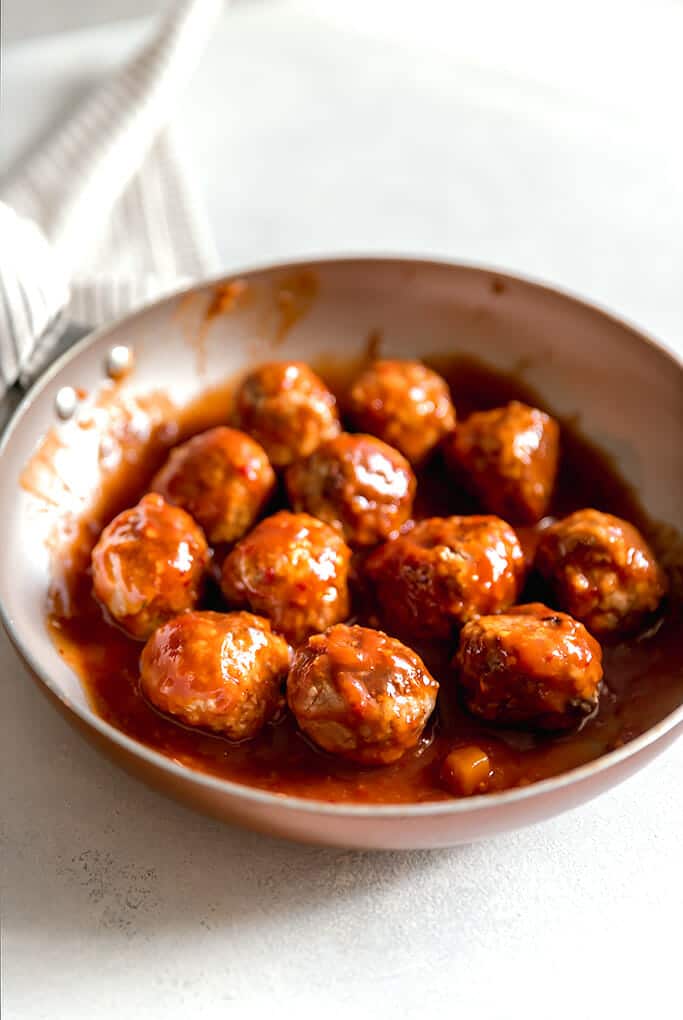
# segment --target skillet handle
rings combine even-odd
[[[28,378],[22,378],[21,382],[15,383],[4,395],[0,401],[0,437],[1,437],[16,408],[23,398],[30,390],[35,382],[40,378],[44,371],[76,342],[86,336],[92,328],[69,323],[56,344],[50,348],[48,355],[36,365]]]

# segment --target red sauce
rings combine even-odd
[[[553,738],[523,731],[502,731],[472,718],[460,706],[450,665],[453,648],[434,645],[416,648],[441,684],[438,708],[420,747],[393,765],[376,768],[356,767],[316,750],[303,738],[289,714],[267,727],[256,739],[238,744],[178,725],[153,710],[140,694],[138,662],[142,646],[106,622],[93,598],[88,556],[102,526],[120,510],[138,500],[164,457],[167,443],[179,441],[207,428],[227,422],[230,387],[208,394],[175,416],[174,426],[155,436],[146,453],[122,468],[61,559],[62,576],[56,578],[49,598],[48,627],[61,654],[81,677],[96,712],[122,731],[187,767],[278,793],[331,801],[370,802],[416,802],[451,798],[440,777],[442,761],[456,747],[477,747],[489,757],[488,789],[493,791],[531,783],[585,763],[635,738],[683,702],[682,607],[675,590],[664,613],[643,636],[604,648],[605,677],[598,712],[578,731]],[[630,487],[617,474],[608,458],[582,439],[569,422],[562,422],[562,464],[552,512],[556,517],[583,506],[592,506],[627,518],[642,530],[660,554],[672,538],[649,523]],[[454,359],[433,364],[451,383],[459,416],[465,417],[471,410],[496,406],[514,398],[543,408],[543,401],[521,383],[468,360]],[[480,509],[455,488],[438,459],[419,476],[416,517],[473,512]],[[338,394],[342,405],[348,379],[359,369],[357,365],[314,365]],[[541,582],[532,576],[520,601],[551,601]],[[355,621],[373,623],[373,607],[357,600]],[[532,552],[537,529],[517,529],[524,548]],[[223,608],[216,590],[207,596],[207,608]]]

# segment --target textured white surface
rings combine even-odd
[[[348,1017],[384,1013],[413,1018],[418,1008],[479,1019],[677,1016],[680,946],[683,741],[633,780],[579,811],[488,844],[435,853],[365,855],[288,846],[217,825],[156,796],[105,762],[70,730],[38,693],[2,637],[0,645],[3,711],[0,716],[3,1019],[59,1020],[256,1015]],[[240,7],[224,24],[178,113],[177,126],[202,184],[225,265],[331,251],[397,251],[438,254],[500,265],[550,280],[610,305],[673,345],[683,345],[681,135],[677,129],[681,71],[674,49],[683,25],[681,4],[575,3],[565,24],[533,20],[539,3],[482,3],[468,20],[458,4],[395,5],[391,21],[385,4],[340,4],[319,1]],[[24,45],[5,59],[1,159],[14,159],[99,71],[124,54],[138,33],[130,26]]]

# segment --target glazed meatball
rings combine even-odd
[[[436,703],[438,685],[417,655],[409,648],[382,632],[358,626],[336,625],[323,634],[314,635],[295,655],[287,685],[287,700],[300,728],[319,748],[364,765],[383,765],[396,761],[407,751],[417,745]]]
[[[591,632],[599,636],[635,631],[648,614],[656,610],[667,589],[666,578],[647,542],[635,527],[618,517],[592,509],[581,509],[543,531],[537,548],[536,566],[550,583],[559,605],[577,619],[582,621]]]
[[[389,360],[376,361],[357,379],[350,392],[350,410],[357,427],[380,438],[396,448],[412,463],[417,465],[424,461],[443,437],[455,427],[455,412],[447,384],[439,375],[418,362]]]
[[[282,703],[281,690],[289,668],[289,648],[285,640],[272,632],[269,621],[245,612],[223,614],[209,611],[187,613],[172,619],[156,630],[144,647],[140,662],[142,691],[155,707],[189,725],[211,730],[235,741],[253,738],[275,714]]]
[[[556,478],[559,453],[559,427],[556,421],[538,409],[514,401],[503,407],[474,413],[463,423],[459,424],[446,446],[447,457],[458,475],[487,511],[498,514],[516,524],[534,524],[547,513]]]
[[[252,526],[272,494],[275,486],[275,475],[263,448],[243,432],[224,427],[218,427],[199,434],[172,450],[167,461],[155,477],[150,488],[159,493],[169,502],[182,507],[200,523],[210,543],[226,543],[236,541]]]
[[[583,625],[564,613],[553,611],[540,603],[515,607],[505,614],[477,617],[463,627],[455,663],[466,704],[471,712],[492,723],[558,731],[574,727],[594,711],[597,705],[602,675],[602,652],[600,646]]]
[[[306,514],[296,514],[282,511],[261,522],[233,548],[223,564],[221,587],[228,602],[232,607],[247,607],[269,618],[275,628],[297,645],[310,635],[346,618],[349,613],[348,573],[351,553],[338,532],[326,524]]]
[[[375,550],[367,560],[367,572],[374,586],[383,620],[391,629],[418,639],[448,639],[456,625],[460,625],[476,614],[497,612],[505,609],[514,602],[518,594],[524,570],[524,557],[517,537],[510,526],[496,516],[454,516],[446,518],[432,518],[420,522],[409,532]]]
[[[184,510],[170,505],[158,494],[147,494],[136,506],[121,513],[104,529],[92,553],[93,588],[96,598],[116,622],[133,637],[146,640],[156,628],[171,618],[196,606],[202,593],[205,571],[209,561],[210,553],[202,530]]]
[[[285,467],[297,459],[309,456],[322,442],[336,435],[341,430],[335,398],[322,381],[307,365],[297,362],[274,362],[262,366],[246,377],[236,394],[235,417],[236,424],[247,432],[263,446],[272,464],[278,467]]]
[[[296,511],[305,511],[338,528],[350,544],[360,546],[374,545],[395,535],[411,514],[416,485],[415,478],[408,462],[398,451],[372,436],[343,433],[323,444],[307,459],[290,466],[285,475],[289,500]]]

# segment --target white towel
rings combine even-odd
[[[49,358],[67,319],[86,325],[99,325],[186,281],[212,272],[217,258],[199,204],[195,201],[179,155],[166,128],[177,98],[197,64],[223,6],[223,0],[186,0],[175,5],[144,49],[95,91],[75,114],[0,192],[0,273],[0,395],[17,380],[28,384]]]
[[[171,130],[167,129],[159,137],[142,166],[113,208],[108,221],[106,231],[85,265],[79,267],[72,278],[68,318],[79,325],[100,325],[184,283],[210,274],[217,269],[218,257],[203,206],[192,188],[192,180],[179,149],[175,144]]]

